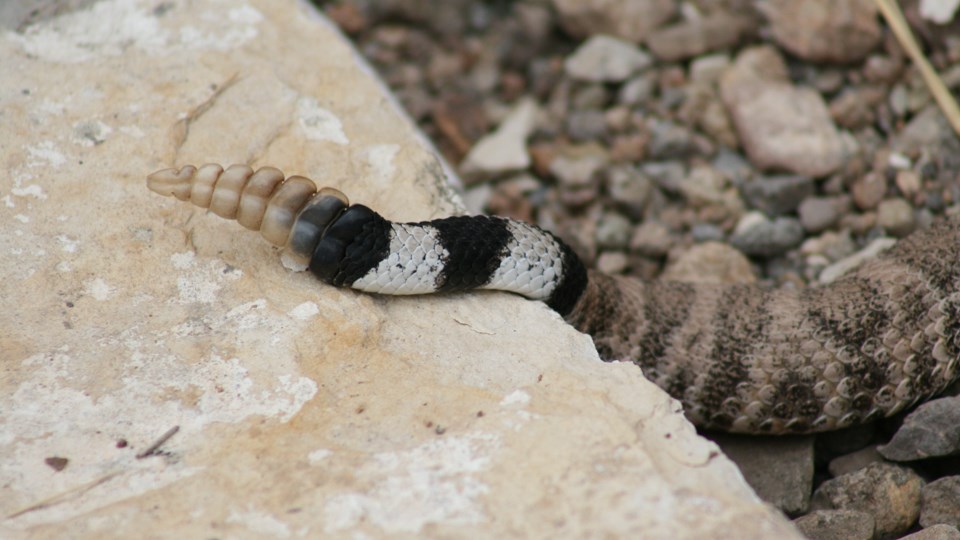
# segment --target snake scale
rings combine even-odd
[[[211,165],[156,171],[146,181],[152,191],[193,203],[254,230],[298,260],[325,283],[374,293],[400,295],[483,289],[505,290],[547,303],[575,328],[590,335],[604,361],[630,361],[641,367],[645,376],[681,402],[689,419],[701,427],[735,432],[779,434],[833,430],[892,415],[944,389],[957,378],[960,349],[960,218],[945,218],[899,242],[887,252],[827,286],[796,290],[763,288],[755,285],[712,285],[661,281],[647,282],[587,270],[571,249],[550,233],[518,221],[488,216],[459,216],[417,223],[393,223],[331,188],[320,189],[300,175],[287,178],[278,169]]]

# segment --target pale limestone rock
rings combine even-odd
[[[606,35],[595,35],[585,42],[567,58],[564,64],[565,72],[573,79],[595,82],[622,82],[641,70],[651,65],[652,58],[638,47],[628,42]]]
[[[272,537],[277,538],[497,537],[800,538],[790,525],[758,501],[732,464],[685,422],[675,403],[645,380],[633,365],[600,363],[588,338],[573,331],[542,305],[499,293],[392,299],[339,290],[283,268],[274,249],[251,231],[145,189],[145,175],[161,167],[210,161],[278,165],[290,174],[307,174],[398,220],[426,219],[459,211],[434,154],[338,32],[304,3],[263,0],[162,3],[144,0],[104,0],[0,38],[0,95],[4,96],[0,154],[5,173],[0,179],[0,299],[0,456],[0,538]],[[180,428],[154,456],[134,457],[174,425]]]
[[[464,159],[462,168],[466,175],[474,180],[486,179],[526,169],[530,166],[531,159],[527,150],[526,141],[535,128],[538,111],[538,105],[531,99],[527,98],[520,101],[509,113],[497,129],[479,140],[471,149]]]

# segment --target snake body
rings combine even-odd
[[[257,230],[272,243],[283,246],[327,284],[381,294],[421,294],[479,289],[504,290],[545,302],[575,328],[592,336],[602,360],[632,362],[641,367],[645,376],[681,402],[689,419],[700,427],[747,433],[808,433],[842,428],[892,415],[942,391],[958,377],[960,343],[960,218],[945,218],[901,241],[881,256],[827,286],[799,290],[767,289],[753,285],[713,285],[640,280],[588,271],[568,246],[547,231],[515,220],[483,216],[460,216],[415,223],[392,223],[364,205],[352,205],[340,191],[317,187],[304,177],[284,178],[278,169],[209,165],[159,171],[147,177],[150,190],[186,200]]]

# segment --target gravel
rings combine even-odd
[[[321,4],[381,74],[413,118],[470,186],[466,198],[472,211],[496,213],[537,223],[561,235],[588,264],[610,273],[689,280],[755,280],[764,285],[804,289],[833,281],[940,214],[960,212],[960,140],[933,102],[918,74],[877,14],[873,0],[723,0],[516,0],[511,2],[392,0],[342,0]],[[920,482],[912,467],[932,483],[960,476],[956,459],[926,457],[944,452],[941,438],[953,433],[955,409],[936,401],[920,407],[898,431],[902,418],[815,437],[814,449],[790,468],[814,467],[812,486],[826,506],[795,522],[811,538],[864,538],[875,537],[957,538],[956,527],[940,524],[917,532],[920,503],[905,509],[847,503],[867,493],[906,493],[901,502],[919,500]],[[957,21],[943,27],[921,12],[937,2],[902,3],[932,62],[956,92],[960,87],[960,41],[956,37]],[[812,493],[802,481],[775,497],[797,513]],[[771,467],[756,481],[775,486],[780,478],[774,450]],[[762,439],[746,438],[746,446],[777,447]],[[894,467],[882,459],[911,459]]]

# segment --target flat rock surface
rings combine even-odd
[[[183,537],[459,538],[490,537],[800,538],[788,521],[761,503],[716,446],[698,437],[674,403],[631,366],[599,362],[591,343],[543,306],[501,293],[390,299],[334,289],[281,266],[276,250],[251,231],[145,189],[144,175],[162,167],[205,162],[268,164],[317,179],[398,220],[427,219],[460,211],[434,154],[342,37],[308,7],[291,1],[177,2],[102,0],[25,26],[8,25],[0,38],[0,157],[6,173],[0,179],[0,299],[0,412],[0,537],[13,538]],[[174,427],[180,428],[151,453],[149,446]]]

